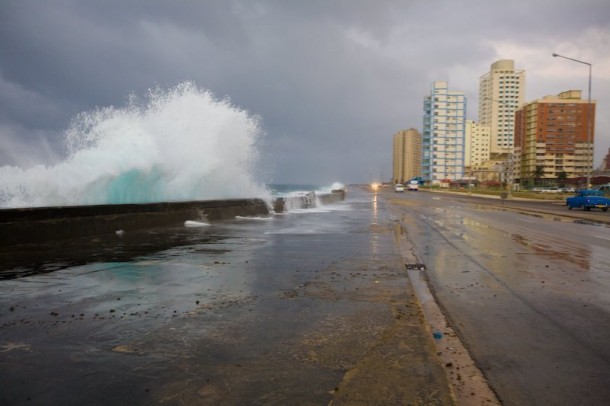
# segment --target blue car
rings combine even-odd
[[[588,211],[594,208],[599,208],[606,213],[610,204],[610,199],[604,197],[603,193],[599,191],[595,190],[580,190],[572,197],[566,199],[566,204],[570,210],[575,207]]]

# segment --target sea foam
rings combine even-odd
[[[12,166],[0,167],[0,208],[68,205],[114,204],[258,197],[269,200],[270,193],[263,183],[257,182],[254,178],[259,159],[258,144],[262,135],[259,118],[235,106],[227,99],[218,99],[210,92],[199,88],[190,81],[166,90],[154,89],[144,98],[131,96],[124,107],[107,107],[81,113],[73,119],[65,135],[67,154],[63,161],[53,166],[38,166],[25,169]]]

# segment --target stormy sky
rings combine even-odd
[[[398,130],[412,127],[422,130],[423,100],[434,80],[448,80],[450,89],[464,91],[468,99],[468,118],[477,120],[479,79],[497,59],[515,59],[516,68],[526,70],[526,102],[569,89],[581,89],[587,98],[588,66],[551,56],[552,52],[593,63],[592,99],[597,100],[595,163],[596,168],[610,147],[610,3],[603,0],[530,0],[526,1],[430,0],[216,0],[99,0],[1,0],[0,5],[0,165],[28,166],[60,162],[65,153],[64,132],[76,114],[105,106],[122,106],[129,94],[140,95],[157,86],[170,87],[188,80],[260,118],[264,134],[261,156],[271,170],[271,180],[278,183],[356,183],[390,179],[392,136]]]

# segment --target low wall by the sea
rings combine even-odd
[[[114,233],[120,230],[124,232],[140,229],[183,225],[185,221],[195,221],[210,222],[229,219],[239,216],[252,216],[269,215],[272,211],[281,212],[297,207],[306,208],[315,206],[316,201],[327,204],[343,200],[345,196],[345,191],[314,196],[314,200],[297,198],[277,198],[270,207],[263,199],[235,199],[208,201],[174,202],[133,204],[76,206],[0,209],[0,244],[7,245],[37,243],[45,241],[79,237],[101,234]]]
[[[330,193],[317,194],[313,192],[300,195],[293,195],[286,197],[275,198],[273,206],[275,212],[283,212],[301,208],[311,208],[315,207],[319,204],[325,205],[335,203],[345,199],[346,192],[344,188],[338,190],[334,190]]]
[[[13,209],[0,210],[0,244],[14,244],[35,243],[49,240],[78,237],[148,228],[178,225],[190,220],[195,221],[212,221],[233,218],[237,216],[251,216],[269,214],[269,208],[266,202],[260,199],[237,199],[231,200],[181,202],[110,205],[72,206]]]
[[[329,193],[321,194],[317,194],[316,197],[319,202],[323,204],[331,204],[345,199],[346,191],[345,189],[337,189],[339,190],[334,190]]]

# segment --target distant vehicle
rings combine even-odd
[[[551,187],[547,188],[541,188],[539,191],[543,193],[560,193],[563,191],[559,188],[555,187]]]
[[[566,204],[570,210],[575,207],[580,208],[586,211],[589,211],[593,208],[599,208],[606,213],[610,204],[610,199],[604,197],[602,192],[595,190],[580,190],[572,197],[566,198]]]
[[[400,184],[396,184],[394,188],[395,190],[395,192],[404,192],[404,185]]]
[[[610,194],[610,183],[602,185],[601,185],[594,187],[594,190],[597,190],[601,192],[606,195],[609,194]]]
[[[407,184],[407,190],[410,191],[418,191],[419,187],[419,181],[416,179],[411,179]]]

